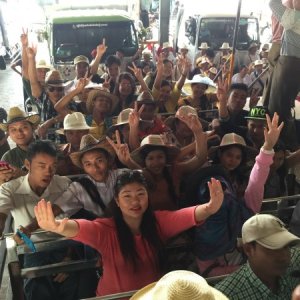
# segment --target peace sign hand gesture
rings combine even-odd
[[[123,164],[127,165],[127,164],[130,160],[130,153],[129,148],[127,144],[122,144],[121,141],[120,134],[118,130],[116,130],[115,133],[116,139],[116,143],[111,139],[108,137],[106,137],[106,138],[109,143],[113,148],[117,155],[119,159]]]
[[[37,45],[32,45],[32,47],[27,47],[26,50],[27,56],[30,60],[31,57],[31,59],[35,58],[35,57],[37,53]]]
[[[22,33],[20,37],[20,40],[23,48],[28,46],[28,29],[27,27],[26,32],[24,28],[22,28]]]
[[[141,106],[139,110],[138,108],[138,104],[135,100],[134,107],[133,111],[129,114],[129,122],[130,128],[138,128],[140,120],[141,113],[142,113],[144,109],[144,105]]]
[[[192,130],[194,134],[198,134],[203,133],[203,130],[202,125],[197,115],[190,113],[187,114],[189,115],[183,114],[181,114],[179,109],[175,116],[177,118],[183,122]]]
[[[129,69],[133,72],[135,76],[138,80],[139,81],[143,80],[142,70],[136,66],[134,62],[132,62],[132,66],[134,67],[130,67],[129,65],[128,69]]]
[[[110,91],[110,83],[112,79],[110,76],[110,78],[106,77],[104,82],[102,84],[103,87],[109,89]]]

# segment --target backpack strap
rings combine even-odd
[[[82,186],[86,191],[90,197],[93,202],[100,206],[103,211],[107,210],[106,209],[106,207],[98,191],[96,186],[90,179],[86,177],[83,177],[78,179],[77,178],[76,182],[80,183]]]

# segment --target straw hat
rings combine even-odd
[[[82,155],[87,152],[96,149],[101,149],[105,151],[109,154],[111,159],[114,159],[115,155],[115,153],[113,149],[105,137],[99,140],[95,139],[91,134],[87,134],[82,137],[80,145],[80,149],[78,152],[74,152],[70,154],[70,157],[74,165],[80,168],[84,168],[82,166],[81,159]]]
[[[262,60],[256,60],[255,59],[254,66],[263,65],[264,64]]]
[[[204,49],[209,49],[209,47],[207,43],[206,42],[202,42],[200,46],[197,48],[201,50]]]
[[[67,130],[88,130],[94,128],[87,125],[84,115],[80,112],[74,112],[70,114],[67,114],[64,119],[63,126],[64,127],[57,130],[56,129],[56,133],[59,134],[64,135],[64,131]]]
[[[83,63],[81,62],[88,64],[89,66],[89,60],[86,56],[82,55],[78,55],[80,56],[76,56],[74,59],[74,65],[78,64],[79,63]]]
[[[220,48],[220,50],[230,50],[230,47],[228,42],[224,42]]]
[[[134,300],[156,300],[160,299],[165,300],[191,300],[195,299],[212,300],[224,300],[228,299],[225,295],[216,289],[208,285],[205,279],[201,276],[197,274],[190,271],[182,270],[177,270],[168,273],[162,277],[159,281],[148,285],[140,290],[129,299]]]
[[[192,90],[191,85],[195,83],[197,83],[204,84],[213,88],[216,88],[216,86],[214,82],[208,77],[203,76],[199,74],[197,74],[193,76],[192,80],[186,80],[184,85],[183,88],[184,93],[189,94],[187,95],[192,95]]]
[[[211,67],[209,70],[209,72],[215,75],[216,75],[218,71],[215,67]]]
[[[110,93],[110,91],[102,86],[96,89],[89,92],[86,104],[86,108],[88,113],[91,114],[93,110],[93,104],[94,100],[98,97],[104,97],[108,98],[111,102],[111,107],[110,112],[114,111],[115,108],[118,102],[118,97]]]
[[[150,91],[148,90],[146,90],[139,94],[139,95],[136,101],[137,101],[138,105],[147,104],[151,104],[156,105],[156,101],[154,101],[154,99]]]
[[[229,146],[236,145],[240,146],[245,149],[248,157],[250,158],[254,157],[258,154],[258,150],[252,147],[246,145],[246,143],[243,137],[235,133],[229,133],[224,135],[219,146],[211,147],[209,151],[209,156],[211,157],[215,155],[218,149]]]
[[[49,63],[48,65],[44,59],[42,59],[40,60],[36,63],[36,69],[49,69],[49,71],[52,67]]]
[[[22,110],[18,107],[11,107],[9,110],[7,117],[7,122],[0,123],[0,129],[4,130],[2,131],[7,131],[8,127],[8,125],[16,122],[23,121],[27,121],[32,124],[33,127],[36,127],[40,122],[40,116],[37,114],[27,114]]]
[[[262,51],[268,52],[270,48],[269,44],[267,43],[262,46]]]
[[[166,49],[171,48],[171,46],[169,42],[164,42],[162,45],[162,50]]]
[[[258,47],[258,45],[257,44],[253,42],[253,43],[250,44],[248,48],[249,49],[256,47]]]
[[[198,115],[197,110],[193,107],[188,105],[184,105],[180,107],[179,107],[177,111],[175,116],[170,116],[163,122],[173,131],[175,131],[175,126],[176,116],[180,114],[180,115],[184,115],[188,116],[189,114],[196,115],[199,119],[203,128],[208,128],[209,122],[198,117]]]
[[[176,157],[179,154],[180,150],[179,148],[173,145],[167,144],[166,143],[162,135],[150,134],[142,140],[140,147],[135,150],[131,153],[131,157],[140,165],[144,165],[144,160],[142,156],[142,151],[146,148],[150,146],[151,147],[161,147],[165,148],[167,155],[167,159],[168,163],[171,163]]]
[[[58,70],[54,69],[46,73],[45,80],[45,84],[49,86],[58,87],[64,87],[68,85],[70,83],[64,81],[62,76],[60,72]]]

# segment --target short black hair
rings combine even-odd
[[[242,90],[246,92],[247,94],[248,92],[248,86],[246,84],[242,83],[233,83],[235,84],[231,84],[229,90],[230,93],[233,90]]]
[[[121,66],[121,62],[119,58],[118,57],[114,55],[111,55],[107,57],[105,61],[105,66],[108,67],[112,66],[114,64],[118,64],[116,65]]]
[[[56,158],[57,156],[57,149],[55,145],[52,141],[46,140],[37,140],[29,144],[27,153],[27,157],[28,161],[32,162],[32,159],[38,154],[46,154],[52,157]]]

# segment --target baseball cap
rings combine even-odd
[[[266,248],[274,250],[279,249],[291,244],[295,244],[300,243],[300,238],[291,233],[285,228],[285,224],[279,219],[271,215],[265,214],[258,214],[248,219],[244,224],[242,228],[242,240],[244,244],[249,243],[254,241]]]
[[[74,65],[75,65],[82,62],[89,64],[89,60],[86,56],[82,55],[78,55],[80,56],[76,56],[74,59]]]

